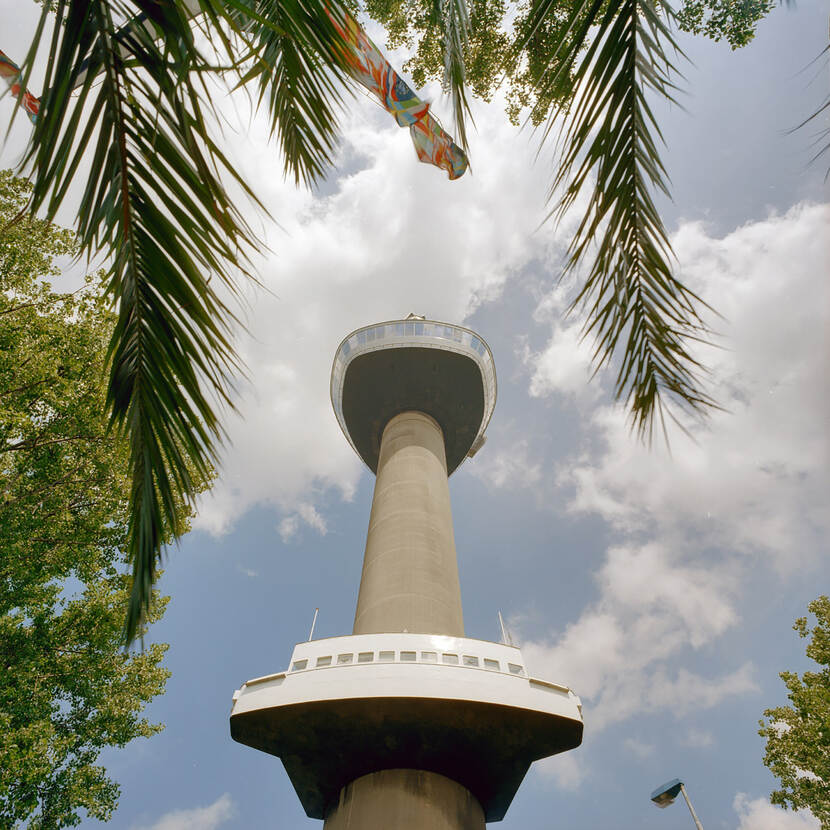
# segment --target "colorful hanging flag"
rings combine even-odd
[[[430,163],[447,170],[450,180],[456,179],[463,175],[468,166],[467,158],[463,151],[441,127],[429,112],[425,117],[410,126],[410,132],[417,155],[421,162]]]
[[[347,60],[357,80],[377,97],[386,110],[395,117],[399,126],[408,126],[419,161],[433,164],[446,170],[451,181],[463,175],[469,164],[463,151],[439,125],[429,112],[429,103],[421,101],[390,64],[353,17],[345,9],[340,20],[330,11],[329,16],[348,47]]]
[[[27,90],[22,87],[22,80],[20,67],[15,64],[4,52],[0,51],[0,76],[6,79],[13,97],[17,98],[20,105],[34,124],[38,114],[40,101]]]
[[[399,126],[408,127],[418,159],[446,170],[451,181],[458,178],[467,170],[468,162],[464,152],[441,127],[429,111],[429,103],[422,101],[396,72],[358,23],[346,10],[336,14],[330,11],[329,16],[347,46],[347,59],[356,79],[379,99],[384,108],[394,116]],[[0,75],[7,80],[12,94],[34,123],[38,116],[40,101],[27,90],[23,89],[20,68],[0,50]]]

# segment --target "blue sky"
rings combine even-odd
[[[152,638],[170,643],[168,691],[148,712],[168,726],[161,735],[104,755],[106,766],[122,786],[121,804],[111,823],[126,830],[234,830],[241,827],[310,828],[279,761],[230,741],[228,723],[231,695],[246,679],[285,668],[294,643],[306,638],[315,606],[320,608],[317,637],[351,631],[373,482],[340,433],[327,398],[330,364],[339,339],[360,325],[415,313],[472,326],[489,342],[497,365],[499,398],[485,448],[450,479],[467,634],[497,640],[499,609],[521,643],[531,672],[571,686],[584,700],[585,740],[580,750],[534,765],[502,824],[504,830],[688,827],[684,805],[654,809],[648,793],[667,778],[683,777],[706,830],[805,830],[818,826],[808,817],[783,813],[765,803],[774,782],[764,766],[757,722],[765,708],[785,702],[778,671],[808,666],[792,622],[828,584],[828,354],[828,203],[821,166],[808,166],[810,131],[787,132],[821,102],[827,82],[826,63],[802,71],[825,44],[827,6],[806,1],[770,14],[753,45],[733,54],[726,45],[688,39],[684,107],[660,108],[675,202],[663,204],[684,279],[724,316],[712,319],[720,346],[699,352],[712,370],[709,389],[726,410],[692,428],[693,440],[674,432],[671,453],[638,445],[609,394],[613,378],[603,373],[589,384],[589,345],[579,341],[579,320],[562,316],[574,286],[557,281],[571,223],[541,226],[549,168],[545,153],[535,162],[536,139],[507,125],[499,103],[477,106],[471,145],[473,175],[452,183],[414,158],[408,136],[369,99],[357,98],[345,115],[340,164],[317,195],[286,185],[264,119],[249,116],[243,96],[227,103],[229,149],[279,225],[254,216],[270,247],[256,264],[265,289],[246,293],[247,332],[238,338],[250,375],[239,386],[238,415],[228,417],[230,440],[215,489],[203,502],[195,530],[171,554],[160,586],[173,600]],[[38,7],[0,0],[11,42],[25,43]],[[19,122],[2,157],[8,166],[26,138]],[[449,123],[448,107],[431,88],[436,110]]]

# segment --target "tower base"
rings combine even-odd
[[[421,770],[391,769],[365,775],[351,782],[341,790],[338,802],[326,818],[323,830],[449,830],[485,830],[485,818],[481,805],[469,791],[455,781],[436,773]]]

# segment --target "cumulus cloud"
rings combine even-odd
[[[820,823],[809,811],[803,810],[793,812],[782,809],[771,804],[767,799],[761,798],[751,800],[745,793],[737,793],[733,802],[733,807],[739,818],[738,830],[820,830]]]
[[[649,450],[631,439],[622,411],[602,407],[592,421],[604,444],[600,452],[562,470],[561,481],[576,488],[571,510],[596,512],[621,531],[654,530],[694,537],[696,547],[717,546],[752,554],[767,553],[779,567],[790,566],[825,546],[817,543],[830,527],[830,514],[824,494],[830,484],[830,445],[826,426],[830,417],[830,302],[824,280],[828,270],[826,236],[830,206],[797,206],[784,216],[744,226],[722,239],[709,238],[700,224],[684,225],[674,239],[684,279],[723,314],[721,349],[701,348],[698,356],[711,367],[710,390],[726,411],[713,413],[708,424],[692,425],[691,439],[676,431],[672,436],[671,455],[660,445]]]
[[[588,776],[588,772],[579,755],[571,750],[571,752],[554,755],[536,762],[531,766],[534,774],[544,779],[552,781],[558,788],[568,791],[574,791],[578,789]]]
[[[545,397],[554,394],[583,405],[594,403],[601,393],[601,384],[590,382],[593,371],[591,363],[592,347],[590,338],[582,338],[582,323],[575,317],[568,317],[567,313],[575,286],[575,279],[573,275],[559,283],[539,300],[533,315],[535,322],[549,324],[551,333],[545,347],[539,351],[533,351],[525,344],[521,357],[531,373],[529,388],[531,397]]]
[[[714,745],[715,740],[713,734],[709,731],[690,727],[680,741],[685,746],[702,749],[707,748]]]
[[[750,662],[720,677],[701,677],[682,668],[672,669],[671,660],[684,646],[699,647],[725,630],[734,621],[734,612],[719,586],[720,575],[705,567],[680,563],[665,549],[654,543],[639,547],[613,547],[596,577],[601,596],[558,636],[523,644],[525,659],[534,672],[569,684],[586,700],[586,718],[594,732],[647,709],[672,709],[675,713],[713,707],[729,696],[745,694],[757,688]]]
[[[570,511],[597,515],[606,521],[618,539],[595,574],[597,596],[569,627],[523,646],[532,669],[570,683],[586,700],[586,720],[594,730],[656,707],[681,712],[713,707],[727,697],[749,694],[757,688],[754,668],[749,661],[707,678],[678,667],[677,654],[685,649],[703,649],[740,621],[741,588],[750,567],[766,567],[784,576],[795,566],[809,567],[826,549],[830,518],[825,494],[830,490],[827,424],[830,420],[829,361],[830,303],[825,285],[827,269],[826,229],[830,220],[830,206],[801,205],[782,215],[742,227],[722,239],[712,238],[701,224],[685,224],[673,238],[684,280],[722,313],[720,348],[702,347],[699,356],[711,369],[711,391],[726,411],[713,413],[707,425],[692,425],[690,438],[674,432],[670,453],[663,447],[645,448],[633,439],[619,407],[595,409],[586,430],[588,448],[559,466],[558,483],[571,492]],[[566,366],[581,362],[581,345],[565,336],[549,310],[563,307],[563,295],[560,288],[541,302],[538,319],[553,322],[549,350],[564,349]],[[528,391],[533,395],[567,391],[568,384],[546,364],[545,351],[530,357],[534,370]]]
[[[268,124],[255,116],[233,147],[234,157],[280,226],[264,230],[270,249],[255,265],[264,287],[248,295],[247,333],[239,335],[238,346],[251,380],[240,386],[237,415],[228,418],[229,444],[215,488],[202,502],[197,525],[220,534],[253,504],[273,504],[286,513],[288,534],[304,520],[291,517],[328,487],[348,499],[353,492],[362,466],[341,434],[328,400],[330,367],[338,342],[353,329],[371,322],[401,317],[412,311],[440,319],[462,321],[482,303],[498,297],[507,279],[547,249],[553,230],[536,231],[543,213],[545,184],[535,164],[533,145],[506,123],[500,102],[478,106],[471,151],[475,174],[450,183],[442,171],[417,162],[408,133],[370,102],[360,98],[351,104],[344,123],[340,175],[315,196],[283,182],[276,150],[266,143]],[[262,170],[274,170],[273,176],[263,177]]]
[[[556,323],[545,349],[537,353],[526,351],[524,357],[526,362],[532,369],[532,373],[529,390],[532,397],[545,397],[555,392],[575,400],[589,402],[595,401],[600,394],[600,385],[590,383],[593,370],[591,364],[591,342],[582,338],[581,325],[574,323]]]
[[[133,830],[216,830],[234,816],[234,806],[230,795],[226,793],[221,796],[212,804],[206,807],[176,810],[166,813],[151,825],[133,826]]]
[[[492,488],[513,487],[529,487],[541,480],[541,468],[539,463],[530,459],[528,441],[523,439],[515,442],[507,447],[501,448],[488,446],[487,451],[476,456],[468,465],[469,472]]]
[[[283,542],[287,543],[297,535],[302,523],[316,531],[321,535],[327,535],[327,524],[325,519],[311,503],[302,503],[297,506],[296,512],[282,519],[278,526],[278,531]]]

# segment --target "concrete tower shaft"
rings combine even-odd
[[[324,830],[485,830],[485,820],[481,805],[469,791],[455,781],[441,775],[423,770],[391,769],[360,777],[342,789],[338,805],[324,822]]]
[[[394,416],[383,429],[353,634],[402,632],[464,637],[462,608],[448,482],[444,436],[439,424],[426,413],[410,411]],[[484,811],[475,797],[461,784],[432,771],[409,769],[389,769],[363,776],[343,787],[336,806],[325,819],[325,830],[485,830]]]
[[[421,412],[404,412],[391,419],[383,431],[353,634],[401,632],[465,636],[447,474],[444,440],[441,428],[433,418]]]
[[[280,758],[308,817],[325,820],[324,830],[484,830],[485,823],[502,820],[532,761],[579,746],[582,736],[581,700],[566,686],[530,675],[518,646],[465,637],[447,476],[480,450],[496,401],[496,370],[488,345],[470,329],[412,316],[364,327],[349,334],[336,350],[330,381],[332,406],[346,438],[376,477],[353,634],[298,642],[286,669],[251,679],[234,693],[229,729],[234,740]]]

